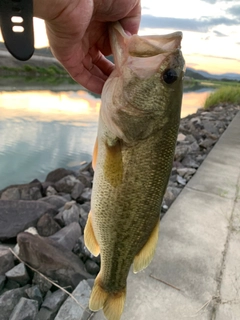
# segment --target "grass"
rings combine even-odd
[[[4,66],[0,67],[0,72],[2,71],[6,73],[4,74],[15,75],[31,75],[37,77],[47,77],[52,76],[65,77],[69,77],[69,76],[65,70],[60,65],[59,67],[54,65],[47,67],[40,67],[26,64],[20,67],[8,67]]]
[[[240,104],[240,85],[236,86],[225,86],[221,87],[209,95],[205,102],[204,107],[204,109],[207,109],[211,107],[220,103],[225,103]]]

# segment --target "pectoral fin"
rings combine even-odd
[[[87,223],[84,230],[84,241],[87,248],[94,256],[98,256],[100,252],[100,248],[95,236],[92,224],[92,215],[90,210],[88,217]]]
[[[133,272],[136,273],[146,268],[150,263],[154,255],[158,239],[160,221],[158,221],[150,236],[150,237],[147,242],[137,255],[135,256],[133,264]]]
[[[105,148],[106,152],[105,153],[104,172],[105,178],[113,187],[117,187],[122,182],[123,174],[123,165],[121,148],[121,144],[120,140],[116,140],[113,145],[109,145],[109,144],[106,140],[105,144]]]
[[[95,170],[97,160],[98,150],[98,139],[96,139],[93,152],[92,163],[93,170]]]

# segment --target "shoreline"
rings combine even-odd
[[[84,245],[83,234],[90,208],[91,190],[93,171],[90,163],[80,171],[73,171],[59,168],[49,173],[44,182],[34,180],[28,184],[10,186],[0,191],[0,221],[4,222],[0,226],[0,303],[3,319],[16,316],[18,311],[26,312],[26,306],[39,320],[53,319],[62,320],[74,307],[71,301],[65,302],[67,295],[24,265],[18,261],[8,249],[14,246],[14,251],[23,261],[42,272],[46,276],[55,280],[60,286],[69,288],[69,292],[75,289],[84,296],[84,310],[77,310],[79,319],[90,319],[90,314],[87,307],[93,279],[99,271],[101,258],[92,256]],[[220,104],[208,110],[199,109],[196,113],[181,119],[172,171],[164,198],[161,213],[162,218],[184,187],[189,182],[220,137],[240,109],[240,105]],[[31,226],[30,233],[22,232]],[[16,236],[18,244],[16,247]]]

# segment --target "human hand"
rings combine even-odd
[[[44,19],[46,23],[46,28],[50,46],[54,55],[71,75],[73,79],[85,87],[89,90],[100,94],[103,86],[110,73],[113,71],[114,65],[104,56],[111,54],[111,50],[108,33],[108,22],[120,21],[125,31],[131,34],[137,33],[140,21],[141,8],[140,5],[140,0],[45,0],[34,0],[34,16]]]

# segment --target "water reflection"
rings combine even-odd
[[[77,166],[84,161],[90,161],[93,147],[97,132],[97,122],[100,104],[100,99],[92,96],[85,91],[67,92],[58,92],[44,91],[12,92],[1,92],[0,97],[0,189],[5,187],[10,184],[23,183],[28,182],[35,178],[44,179],[47,172],[58,167],[69,167]]]
[[[93,147],[97,132],[97,123],[100,104],[100,97],[94,96],[83,90],[69,91],[63,91],[55,92],[59,90],[58,86],[54,92],[49,90],[13,91],[4,91],[0,92],[0,189],[12,184],[21,183],[26,183],[36,178],[43,180],[48,172],[59,167],[71,168],[79,166],[84,161],[90,161]],[[183,100],[182,117],[194,112],[201,106],[206,96],[210,92],[203,92],[188,92],[184,94]]]
[[[19,91],[11,92],[0,92],[0,111],[1,121],[5,118],[21,117],[25,119],[32,118],[43,121],[61,121],[74,122],[75,124],[79,121],[95,121],[99,111],[100,105],[100,98],[95,98],[87,93],[86,91],[66,92],[54,92],[47,90],[39,91],[33,91],[23,92]]]
[[[187,115],[195,113],[197,110],[198,109],[203,107],[206,99],[213,90],[213,88],[202,88],[195,91],[185,92],[184,91],[182,105],[181,118],[186,117]]]

